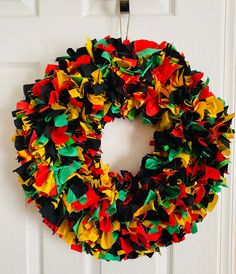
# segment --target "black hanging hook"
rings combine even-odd
[[[120,0],[120,13],[123,14],[131,12],[130,11],[130,9],[129,0]]]

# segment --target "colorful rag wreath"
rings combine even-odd
[[[228,171],[230,138],[233,138],[233,131],[230,126],[233,114],[228,115],[224,101],[216,96],[209,90],[208,81],[202,81],[203,73],[191,69],[183,54],[178,52],[172,44],[165,42],[160,43],[144,40],[129,41],[107,37],[100,40],[88,40],[86,46],[75,50],[67,49],[68,56],[57,58],[58,64],[48,65],[44,79],[38,80],[33,84],[24,86],[25,99],[17,103],[17,108],[14,112],[16,131],[14,139],[20,165],[16,170],[28,202],[34,201],[43,217],[43,222],[62,237],[74,250],[87,252],[99,259],[114,260],[130,259],[143,255],[152,256],[160,247],[184,240],[185,234],[197,232],[196,223],[202,221],[208,211],[212,211],[217,201],[218,193],[225,184],[224,174]],[[141,114],[144,123],[154,127],[154,136],[150,143],[154,150],[142,158],[139,172],[135,175],[123,169],[120,174],[109,170],[109,165],[102,164],[100,151],[103,127],[117,118],[127,118],[132,121]]]

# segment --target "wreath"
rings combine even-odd
[[[13,113],[16,131],[13,137],[20,164],[16,171],[28,202],[34,201],[43,218],[43,222],[68,243],[73,250],[89,253],[99,259],[114,260],[132,259],[144,255],[150,257],[162,247],[184,240],[185,234],[197,232],[197,225],[214,207],[221,187],[226,185],[224,175],[227,171],[230,151],[230,138],[234,137],[230,125],[234,114],[227,114],[227,108],[223,100],[215,96],[209,89],[209,80],[202,80],[204,73],[191,69],[183,54],[178,52],[173,45],[165,41],[159,44],[153,41],[143,40],[130,41],[106,37],[98,41],[88,39],[85,47],[80,47],[75,51],[69,47],[66,56],[57,58],[57,64],[48,65],[43,79],[24,86],[24,99],[17,103],[16,109]],[[134,120],[137,116],[141,116],[145,125],[154,127],[154,134],[150,144],[154,151],[145,155],[141,160],[140,168],[136,175],[126,170],[122,170],[118,173],[109,170],[109,166],[101,162],[101,147],[102,131],[106,124],[120,118]]]

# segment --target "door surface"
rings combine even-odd
[[[63,56],[68,47],[77,48],[84,45],[87,37],[94,38],[101,38],[109,35],[119,37],[120,31],[117,1],[113,0],[0,0],[0,105],[0,184],[1,188],[0,211],[1,220],[0,231],[0,273],[5,274],[108,274],[112,273],[139,274],[147,273],[158,274],[234,274],[235,242],[235,181],[234,177],[235,157],[233,152],[228,179],[229,187],[223,190],[216,208],[198,227],[199,232],[194,235],[187,235],[185,241],[162,250],[162,255],[157,254],[151,258],[141,258],[120,263],[112,262],[98,261],[90,256],[72,251],[60,238],[51,235],[51,231],[41,222],[41,217],[33,205],[26,205],[21,187],[12,171],[17,165],[15,152],[11,140],[14,130],[11,112],[15,107],[15,102],[23,97],[22,85],[43,77],[43,72],[47,63],[52,63],[57,56]],[[230,110],[234,111],[235,99],[235,41],[234,0],[132,0],[129,34],[130,40],[143,38],[160,42],[165,40],[174,44],[178,50],[183,52],[193,68],[205,72],[205,77],[209,76],[211,90],[230,104]],[[103,160],[111,164],[111,168],[115,170],[127,168],[137,172],[140,156],[147,151],[147,144],[152,133],[151,129],[143,130],[140,120],[132,124],[126,121],[118,121],[105,128],[102,146],[104,153]],[[139,132],[139,139],[132,142],[132,137]],[[124,30],[126,17],[122,17]],[[135,153],[132,147],[139,148]]]

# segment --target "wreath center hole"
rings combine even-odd
[[[101,144],[102,156],[102,160],[103,164],[110,164],[110,170],[120,173],[120,170],[127,170],[133,173],[134,176],[140,169],[142,159],[147,153],[151,153],[154,148],[149,145],[150,141],[153,139],[154,129],[151,125],[143,125],[143,120],[140,116],[133,121],[126,119],[121,118],[107,124],[106,125],[103,130],[103,135]]]

